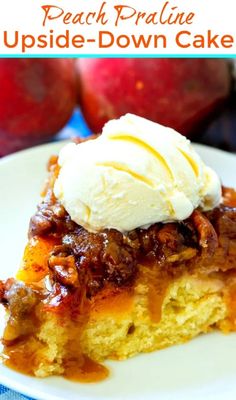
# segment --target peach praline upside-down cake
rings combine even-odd
[[[139,227],[123,232],[113,227],[103,228],[98,231],[91,231],[73,220],[60,197],[56,197],[54,187],[61,168],[56,157],[52,157],[48,165],[49,175],[42,201],[30,222],[28,243],[25,250],[21,267],[15,277],[0,283],[0,301],[7,310],[7,320],[2,341],[4,346],[3,357],[5,364],[20,371],[40,377],[59,375],[82,381],[95,381],[107,377],[107,369],[98,363],[108,359],[125,359],[141,352],[148,352],[184,342],[202,333],[217,328],[225,332],[236,330],[236,193],[233,189],[223,188],[220,204],[206,211],[197,206],[186,219],[175,221],[156,222],[145,227]],[[124,169],[118,173],[126,174]]]

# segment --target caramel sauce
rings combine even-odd
[[[150,317],[152,322],[157,323],[161,320],[163,302],[169,282],[167,280],[163,282],[153,283],[149,283],[148,296],[148,308]]]
[[[23,319],[19,318],[19,322],[8,323],[5,329],[2,341],[4,349],[2,358],[4,365],[20,373],[31,376],[35,376],[35,372],[39,367],[40,363],[48,363],[48,359],[44,360],[44,351],[45,345],[39,341],[37,337],[38,323],[36,313],[41,314],[48,311],[52,313],[55,311],[57,318],[57,323],[62,326],[66,323],[69,339],[66,345],[66,355],[62,362],[62,366],[65,372],[60,375],[69,380],[86,383],[101,381],[108,377],[109,371],[106,367],[94,361],[82,353],[80,346],[80,337],[88,320],[91,306],[89,301],[85,299],[85,291],[80,290],[71,294],[66,292],[64,298],[60,296],[60,292],[54,294],[58,297],[58,303],[51,298],[47,298],[48,304],[43,305],[40,303],[38,311],[33,308],[33,312]],[[69,325],[64,319],[65,314],[67,319],[69,311],[71,313]],[[22,336],[23,331],[30,331]],[[30,329],[27,329],[28,325]]]
[[[172,280],[172,277],[168,273],[163,270],[161,266],[154,262],[155,261],[146,260],[139,266],[140,270],[140,274],[139,278],[140,282],[145,284],[148,288],[147,299],[148,297],[148,310],[150,319],[154,323],[158,323],[161,319],[162,311],[162,307],[163,303],[168,287]]]
[[[15,344],[6,346],[4,348],[4,354],[3,363],[8,367],[16,371],[27,375],[34,376],[34,370],[38,363],[36,355],[39,345],[38,341],[32,340],[28,341],[27,336],[21,343],[17,342]]]
[[[109,370],[104,366],[92,360],[88,356],[81,355],[80,357],[64,359],[63,363],[64,371],[63,377],[69,380],[84,383],[97,382],[101,381],[105,379],[109,376]],[[38,342],[37,343],[37,350],[31,340],[29,345],[27,339],[20,344],[5,346],[4,353],[3,363],[8,367],[16,371],[30,376],[34,376],[34,369],[38,364],[37,356]],[[35,343],[36,346],[36,340]]]
[[[93,382],[93,383],[101,381],[105,379],[109,376],[109,370],[104,366],[94,361],[87,356],[83,355],[78,359],[76,358],[66,359],[63,364],[65,371],[63,376],[67,379],[84,383],[89,383]]]

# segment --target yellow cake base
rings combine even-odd
[[[71,346],[72,354],[78,346],[84,354],[99,362],[106,359],[125,359],[139,353],[152,351],[185,342],[203,332],[207,332],[214,326],[220,326],[227,318],[227,309],[223,294],[223,283],[218,279],[200,279],[193,276],[185,276],[170,284],[167,290],[161,312],[161,318],[159,322],[155,322],[150,314],[148,298],[148,286],[139,282],[136,286],[132,295],[124,299],[121,294],[107,301],[106,296],[94,301],[87,324],[83,330],[82,335],[71,337],[71,333],[74,329],[71,324],[65,317],[62,319],[49,312],[43,316],[44,321],[37,336],[35,347],[37,353],[34,374],[39,377],[43,377],[54,374],[64,374],[63,360]],[[70,337],[70,343],[67,342]]]

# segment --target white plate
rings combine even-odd
[[[103,382],[94,384],[82,384],[69,382],[59,377],[40,379],[33,378],[22,375],[0,365],[0,382],[5,385],[20,392],[38,399],[46,400],[65,399],[76,400],[83,399],[118,400],[131,399],[185,400],[230,400],[236,399],[236,334],[224,335],[215,333],[201,336],[184,345],[177,346],[154,353],[141,355],[122,362],[108,362],[111,372],[110,378]],[[0,242],[1,250],[0,277],[5,278],[14,275],[19,263],[26,240],[28,221],[35,209],[46,173],[45,166],[48,158],[51,154],[55,154],[63,143],[54,143],[27,150],[5,158],[0,163]],[[216,170],[221,177],[224,184],[236,187],[236,156],[204,146],[196,145],[197,149],[205,161]]]

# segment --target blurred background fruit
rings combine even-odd
[[[0,155],[4,155],[14,151],[40,143],[50,139],[64,126],[71,116],[76,103],[77,89],[75,66],[74,60],[70,59],[19,59],[0,59]]]
[[[100,132],[105,122],[112,118],[116,118],[128,112],[134,113],[165,125],[170,126],[182,133],[192,137],[203,123],[216,113],[230,95],[232,79],[228,61],[224,59],[166,59],[162,58],[146,59],[124,58],[122,59],[83,59],[77,60],[77,67],[79,78],[80,106],[90,129],[96,133]]]
[[[94,132],[100,133],[104,124],[108,119],[117,117],[128,112],[132,112],[173,127],[196,141],[236,152],[236,92],[233,87],[236,77],[234,72],[232,60],[224,59],[96,59],[0,59],[0,156],[31,146],[48,141],[81,136],[85,137]]]

